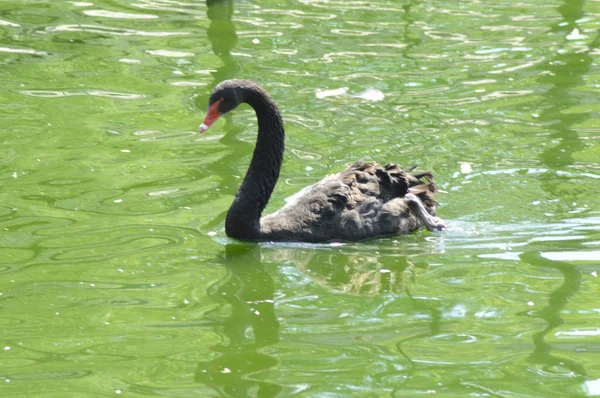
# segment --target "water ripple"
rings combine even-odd
[[[493,74],[499,74],[507,72],[512,72],[521,69],[527,68],[533,66],[542,62],[547,58],[543,57],[540,57],[539,59],[527,62],[516,66],[504,68],[498,70],[488,71],[488,73]]]
[[[137,2],[130,5],[133,7],[137,7],[143,9],[155,10],[162,11],[168,11],[176,13],[196,15],[205,15],[206,11],[202,9],[198,9],[198,3],[172,0],[137,0]]]
[[[89,16],[110,18],[117,19],[140,19],[144,20],[151,19],[155,19],[159,17],[157,15],[143,14],[136,14],[103,10],[87,10],[82,13]]]
[[[177,58],[194,56],[196,54],[189,52],[180,51],[168,50],[147,50],[146,52],[153,55],[168,57],[175,57]]]
[[[379,42],[381,43],[364,43],[358,44],[362,47],[386,47],[399,48],[399,49],[408,47],[407,46],[407,44],[403,43],[383,43]]]
[[[313,129],[319,128],[325,125],[324,121],[315,119],[308,118],[307,116],[298,114],[292,114],[286,113],[285,118],[286,122],[293,123],[300,125],[306,128]]]
[[[317,153],[304,151],[293,148],[289,150],[300,159],[305,160],[318,160],[322,158],[322,155]]]
[[[452,41],[457,41],[463,43],[467,42],[467,35],[459,33],[444,32],[429,30],[427,29],[423,31],[425,35],[433,39],[445,40]]]
[[[137,136],[144,137],[139,139],[142,142],[155,141],[170,140],[188,138],[195,136],[197,134],[195,131],[191,131],[172,133],[165,133],[160,131],[154,130],[142,130],[133,132],[132,135]]]
[[[261,9],[259,10],[252,10],[248,12],[253,13],[257,13],[262,15],[269,14],[280,14],[293,17],[305,19],[316,20],[329,20],[334,19],[338,16],[335,14],[330,14],[314,12],[298,10],[290,9]]]
[[[18,27],[22,26],[21,25],[16,23],[1,19],[0,20],[0,26]]]
[[[38,242],[38,246],[44,248],[46,261],[59,262],[63,263],[68,262],[95,261],[155,250],[165,250],[170,247],[178,246],[185,242],[184,236],[189,235],[190,231],[162,226],[147,226],[126,225],[114,228],[100,228],[93,231],[80,232],[76,234],[78,243],[73,244],[73,234],[65,234],[61,237],[48,237]]]
[[[117,99],[143,99],[145,96],[141,94],[125,93],[113,92],[100,90],[66,91],[42,90],[21,90],[20,93],[30,96],[36,97],[53,98],[75,96],[90,96],[103,97]]]
[[[258,27],[263,28],[274,26],[291,29],[300,29],[304,27],[304,25],[292,22],[278,21],[271,21],[265,20],[261,18],[240,18],[239,21],[243,23]],[[254,37],[253,32],[247,31],[237,31],[238,36],[247,36]],[[281,32],[275,32],[282,36],[284,34]],[[254,31],[256,32],[262,33],[260,30]]]
[[[345,36],[367,36],[371,35],[376,34],[376,32],[372,32],[361,30],[340,29],[336,29],[332,29],[331,32],[337,34]]]
[[[542,252],[541,255],[543,257],[553,261],[571,261],[582,262],[597,263],[600,258],[600,251],[589,251],[580,250],[576,251],[566,251],[556,252],[554,251]]]
[[[35,236],[40,235],[42,236],[46,233],[53,233],[61,231],[75,223],[75,220],[67,218],[51,217],[43,217],[39,216],[35,217],[31,217],[23,216],[19,217],[13,215],[13,217],[0,221],[0,229],[11,233],[11,235],[4,235],[7,239],[11,238],[13,240],[11,245],[6,240],[4,243],[7,247],[14,246],[19,242],[19,246],[26,245],[27,241],[26,236],[31,235]]]
[[[31,260],[35,257],[36,253],[35,251],[31,249],[10,247],[11,243],[6,239],[0,239],[2,246],[0,249],[0,265],[7,265],[0,268],[0,273],[9,272],[14,271],[16,265],[20,264],[24,264]]]
[[[400,7],[396,8],[394,7],[390,7],[390,4],[386,2],[364,1],[340,1],[318,0],[300,0],[300,2],[306,4],[319,8],[347,10],[359,10],[385,12],[389,11],[402,13],[405,11]]]
[[[326,63],[334,63],[336,58],[346,58],[353,59],[363,57],[378,57],[376,58],[385,57],[396,57],[399,55],[396,53],[374,52],[347,51],[339,51],[327,53],[322,56],[322,60]]]
[[[239,37],[248,37],[255,38],[264,37],[268,38],[273,37],[280,37],[284,35],[284,33],[280,31],[264,30],[251,30],[247,31],[238,31],[237,33]],[[238,54],[242,54],[250,57],[254,56],[251,54],[247,54],[236,52],[232,52],[232,55]]]
[[[47,52],[30,49],[16,48],[0,47],[0,53],[4,52],[5,53],[17,53],[22,54],[39,55],[44,56],[49,54]]]
[[[112,27],[94,25],[78,24],[68,24],[66,25],[60,25],[53,27],[48,27],[44,30],[49,33],[60,32],[84,32],[118,36],[136,36],[159,37],[163,37],[187,35],[191,33],[187,32],[157,31],[152,32],[150,31],[143,31],[131,29]]]
[[[15,373],[10,376],[10,380],[17,382],[22,380],[23,381],[32,382],[42,380],[66,380],[78,378],[83,378],[93,373],[87,370],[68,370],[66,371],[38,371],[27,373],[23,372]]]

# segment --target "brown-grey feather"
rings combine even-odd
[[[321,241],[340,240],[355,241],[377,236],[409,233],[423,226],[419,218],[413,214],[404,197],[409,191],[419,197],[429,214],[434,215],[436,202],[432,199],[437,187],[432,181],[432,172],[408,173],[393,163],[383,166],[373,162],[361,161],[356,162],[341,172],[327,177],[304,190],[299,197],[276,212],[261,218],[261,231],[265,239],[282,240],[291,239],[317,242]]]

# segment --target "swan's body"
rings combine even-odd
[[[392,163],[384,167],[372,162],[358,161],[340,173],[329,176],[311,186],[304,189],[289,203],[276,212],[261,218],[261,214],[269,199],[276,183],[283,158],[284,142],[283,121],[275,103],[263,89],[255,83],[243,80],[228,80],[216,86],[209,100],[209,111],[200,129],[203,133],[221,115],[233,109],[243,102],[248,103],[256,112],[259,128],[257,143],[250,166],[227,216],[225,229],[228,236],[244,240],[321,242],[335,240],[357,241],[377,236],[411,233],[423,226],[431,230],[444,228],[443,220],[435,217],[435,202],[431,196],[437,191],[430,172],[410,174]]]

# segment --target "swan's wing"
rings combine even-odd
[[[419,220],[410,214],[410,209],[402,198],[410,192],[420,197],[428,212],[433,214],[435,203],[432,198],[435,188],[429,172],[412,175],[393,164],[382,166],[372,162],[357,161],[340,173],[328,176],[292,196],[287,204],[276,212],[261,218],[261,228],[265,233],[285,239],[286,233],[295,238],[302,236],[304,240],[322,241],[336,239],[357,240],[379,235],[410,232],[407,226],[402,227],[399,223],[412,217],[414,222],[409,222],[411,231],[419,227]]]
[[[358,161],[339,174],[344,183],[352,188],[352,192],[358,203],[361,203],[361,198],[376,198],[383,203],[390,201],[397,198],[402,198],[409,192],[418,196],[429,212],[433,214],[437,204],[432,197],[438,191],[433,181],[432,173],[428,171],[416,173],[411,173],[417,167],[415,166],[404,170],[397,165],[391,163],[384,166],[371,162]]]
[[[305,195],[314,185],[315,184],[308,186],[307,186],[303,188],[299,191],[284,199],[287,205],[288,204],[292,204],[292,205],[298,201],[298,199]]]

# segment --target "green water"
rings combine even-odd
[[[7,1],[0,2],[0,394],[4,397],[198,396],[311,397],[545,397],[600,396],[600,117],[600,3],[592,1],[277,1],[200,2],[167,0]],[[448,222],[448,232],[416,234],[345,245],[243,244],[224,237],[224,215],[249,162],[257,126],[250,108],[244,106],[200,137],[195,131],[203,116],[211,87],[226,78],[245,78],[261,82],[278,102],[286,120],[287,150],[280,180],[267,211],[275,210],[299,189],[363,156],[432,170],[441,189],[439,215]]]

